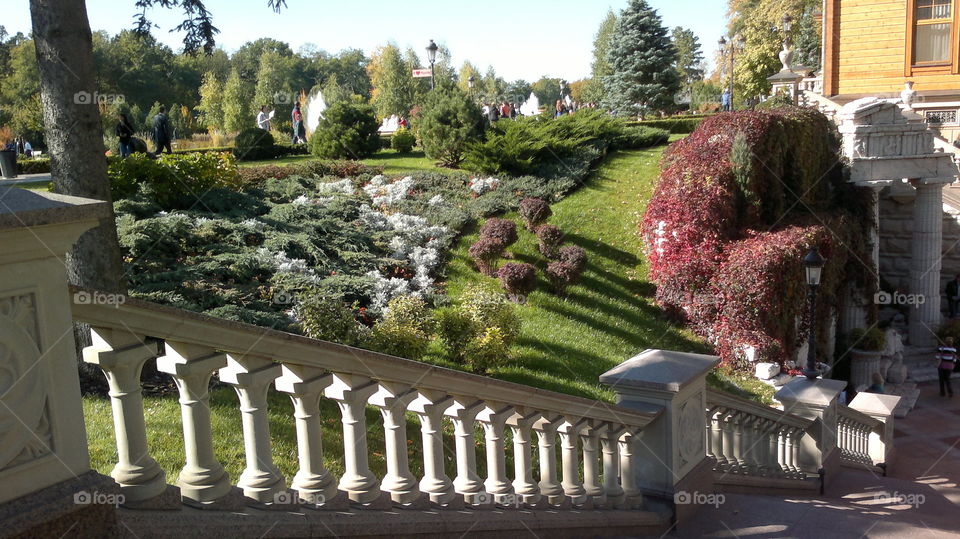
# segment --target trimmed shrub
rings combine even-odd
[[[512,301],[521,301],[523,297],[529,295],[536,287],[536,271],[533,265],[525,263],[507,263],[499,269],[497,274],[500,280],[502,286],[507,292]]]
[[[527,198],[520,201],[519,208],[519,212],[526,224],[527,229],[534,232],[538,226],[545,221],[552,215],[552,211],[549,205],[545,200],[537,198]]]
[[[586,252],[582,247],[570,245],[559,248],[559,261],[570,266],[580,272],[581,272],[586,268],[587,260]]]
[[[705,119],[710,117],[698,116],[692,117],[682,117],[648,120],[636,122],[631,122],[631,125],[648,127],[666,130],[671,134],[688,134],[694,132]]]
[[[460,305],[439,309],[436,314],[438,335],[449,359],[456,363],[465,365],[475,372],[482,373],[505,363],[510,357],[510,348],[519,334],[521,322],[514,309],[513,305],[505,300],[501,295],[477,288],[468,288],[462,296]]]
[[[249,128],[240,132],[236,139],[233,154],[238,160],[245,161],[251,161],[263,159],[268,159],[273,156],[274,138],[270,132],[259,128]],[[209,152],[199,152],[202,153],[211,153]]]
[[[50,162],[50,158],[35,158],[23,159],[18,157],[17,162],[18,174],[49,174],[51,171]]]
[[[303,332],[310,338],[354,346],[362,344],[366,340],[365,329],[356,320],[353,310],[347,307],[341,300],[330,295],[322,294],[319,290],[314,289],[303,294],[295,308],[295,315]]]
[[[193,154],[177,155],[165,154],[156,159],[151,159],[147,155],[136,153],[125,159],[110,160],[108,170],[111,186],[111,193],[114,201],[131,196],[138,192],[154,200],[163,208],[169,209],[194,206],[204,194],[217,187],[235,187],[239,184],[240,178],[231,154]]]
[[[439,162],[441,166],[456,167],[461,163],[469,144],[481,135],[484,123],[480,109],[469,96],[456,87],[441,86],[427,94],[421,109],[415,119],[415,126],[420,143],[427,156]]]
[[[576,283],[582,273],[576,268],[566,263],[557,261],[559,262],[551,262],[546,269],[546,274],[556,292],[561,295],[565,294],[567,287]]]
[[[411,130],[404,128],[400,128],[395,132],[390,140],[390,146],[399,153],[408,153],[412,151],[416,143],[416,137]]]
[[[379,126],[372,106],[340,101],[324,111],[324,117],[309,142],[312,154],[322,158],[359,160],[374,154],[380,149]]]
[[[412,296],[398,296],[389,301],[384,319],[375,325],[371,333],[369,346],[373,349],[386,354],[417,360],[425,354],[434,330],[434,321],[423,298]]]
[[[486,237],[482,237],[469,248],[469,254],[474,261],[479,271],[485,275],[491,276],[496,276],[496,263],[502,254],[504,249],[504,244],[494,239]]]
[[[557,258],[559,254],[558,250],[564,238],[564,234],[559,227],[547,224],[539,226],[536,230],[536,235],[539,242],[538,248],[541,253],[548,258],[553,259]]]
[[[508,219],[497,218],[493,218],[486,221],[480,230],[481,238],[486,238],[498,243],[505,247],[512,245],[518,240],[516,223]]]

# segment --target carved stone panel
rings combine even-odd
[[[52,440],[47,389],[44,379],[44,371],[40,363],[42,355],[38,326],[36,298],[34,293],[24,293],[0,298],[0,401],[3,405],[0,414],[0,471],[44,456],[52,452]]]
[[[698,392],[681,404],[679,409],[678,416],[679,433],[678,438],[678,467],[681,471],[701,461],[705,456],[705,416],[702,392]]]

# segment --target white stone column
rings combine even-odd
[[[606,502],[606,491],[600,482],[599,463],[600,439],[602,432],[608,426],[601,423],[596,425],[590,420],[580,434],[583,459],[583,483],[586,493],[596,504],[602,504]]]
[[[909,334],[910,342],[913,346],[928,347],[935,346],[937,341],[935,333],[941,321],[940,302],[940,279],[942,248],[942,222],[943,218],[942,199],[943,184],[936,181],[915,180],[916,197],[914,203],[911,268],[910,273],[910,293],[925,299],[917,308],[910,310],[909,321]]]
[[[367,377],[356,375],[333,373],[333,383],[325,389],[325,396],[338,402],[343,430],[344,462],[344,473],[340,481],[339,488],[348,493],[350,499],[358,503],[367,504],[378,500],[381,494],[378,479],[369,468],[365,410],[368,399],[379,389],[378,383]]]
[[[444,392],[425,390],[421,390],[418,397],[410,404],[410,410],[418,414],[421,424],[421,431],[423,447],[424,475],[419,486],[421,491],[428,494],[431,501],[437,504],[446,504],[453,500],[456,493],[452,482],[446,474],[444,469],[442,427],[442,419],[446,410],[453,404],[453,398]]]
[[[278,390],[289,394],[293,403],[297,430],[299,469],[293,479],[291,487],[298,491],[300,498],[314,505],[325,504],[337,496],[337,479],[324,467],[322,438],[323,422],[320,413],[319,401],[325,388],[333,383],[333,377],[316,368],[282,365],[282,376],[274,382]]]
[[[585,426],[584,419],[567,417],[564,422],[558,430],[561,442],[561,456],[563,473],[562,484],[565,495],[570,498],[571,503],[575,505],[581,505],[588,499],[586,491],[580,478],[579,451],[579,442],[580,434]]]
[[[550,504],[555,505],[561,505],[565,498],[563,487],[558,478],[555,446],[557,442],[557,432],[563,421],[561,417],[554,414],[548,414],[534,423],[534,429],[538,437],[539,463],[539,488],[542,495],[547,496]]]
[[[484,408],[484,404],[473,397],[454,396],[453,404],[449,407],[446,413],[453,421],[455,433],[457,468],[457,476],[454,481],[455,492],[463,495],[466,502],[472,504],[477,504],[484,501],[484,484],[477,474],[476,459],[475,421],[477,416]]]
[[[636,461],[638,457],[634,447],[638,433],[636,429],[627,428],[620,437],[618,442],[620,465],[620,482],[625,498],[624,505],[629,508],[642,508],[644,503],[637,475],[641,465]]]
[[[531,452],[531,429],[534,423],[542,418],[540,413],[524,410],[510,418],[510,423],[513,435],[514,473],[513,489],[519,500],[524,503],[533,505],[538,503],[542,498],[539,487],[533,476],[533,472]]]
[[[370,398],[370,403],[380,408],[384,426],[387,473],[381,481],[381,490],[391,493],[391,498],[394,502],[402,504],[412,503],[422,496],[416,480],[409,468],[409,459],[407,443],[406,413],[408,405],[419,395],[411,386],[381,382],[379,391]]]
[[[234,387],[239,399],[244,439],[246,466],[238,480],[237,486],[243,490],[246,497],[261,503],[275,503],[275,494],[285,491],[285,479],[273,462],[271,448],[267,407],[267,390],[281,374],[281,366],[266,358],[227,354],[227,367],[219,369],[221,381]]]
[[[619,440],[625,432],[625,428],[619,425],[607,424],[602,431],[600,440],[602,453],[603,473],[603,486],[608,504],[616,506],[622,503],[624,498],[624,490],[619,482],[620,474]]]
[[[487,470],[488,476],[484,484],[486,491],[493,495],[496,503],[509,503],[508,499],[513,493],[513,487],[506,474],[504,432],[506,422],[514,413],[514,407],[501,403],[488,401],[485,408],[478,417],[484,427]]]
[[[126,501],[139,502],[155,498],[165,492],[167,485],[164,471],[150,455],[147,442],[140,377],[143,366],[150,359],[157,357],[160,353],[158,341],[146,341],[142,337],[109,329],[93,327],[92,332],[92,345],[83,350],[84,362],[98,365],[107,377],[113,414],[118,460],[110,474],[119,484]]]
[[[227,495],[231,490],[229,475],[214,456],[209,404],[208,386],[213,373],[227,364],[226,354],[214,352],[211,348],[189,344],[165,341],[166,354],[157,359],[158,370],[170,374],[174,379],[179,391],[184,437],[186,463],[179,475],[177,484],[185,501],[201,504],[213,502]]]

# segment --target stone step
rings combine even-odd
[[[898,418],[905,417],[915,406],[920,394],[920,389],[918,389],[916,383],[910,382],[905,382],[901,384],[890,384],[884,387],[887,394],[900,396],[901,400],[894,410],[894,416]]]

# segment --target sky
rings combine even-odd
[[[505,79],[535,81],[544,75],[575,80],[589,76],[594,36],[609,8],[620,11],[627,5],[627,0],[489,0],[481,2],[457,0],[287,0],[287,7],[277,14],[268,8],[266,0],[206,0],[206,5],[220,31],[216,43],[231,53],[246,42],[262,37],[271,37],[289,43],[294,50],[309,42],[332,54],[346,48],[360,48],[368,54],[391,39],[404,48],[411,45],[423,56],[430,39],[450,47],[456,67],[467,59],[484,71],[490,65]],[[657,10],[667,27],[682,26],[693,30],[700,39],[706,59],[710,59],[725,28],[726,1],[721,0],[647,0]],[[133,26],[134,0],[86,0],[92,30],[105,30],[112,35]],[[153,31],[158,39],[178,51],[182,48],[182,34],[168,32],[183,20],[180,11],[154,7],[148,17],[161,28]],[[29,0],[4,0],[4,13],[0,22],[10,34],[31,32]]]

